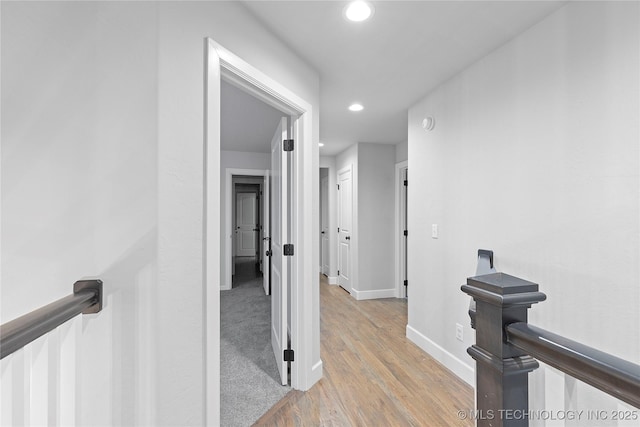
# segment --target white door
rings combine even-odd
[[[321,181],[320,193],[321,203],[321,255],[321,272],[326,275],[329,275],[329,239],[328,218],[329,214],[328,203],[328,177],[324,177]]]
[[[270,241],[270,187],[269,189],[270,183],[269,175],[270,171],[266,171],[265,173],[263,185],[263,196],[262,200],[263,206],[263,226],[262,230],[263,248],[263,285],[266,295],[270,295],[270,262],[271,264],[270,250],[271,246]]]
[[[236,193],[236,255],[245,257],[250,256],[256,256],[257,251],[256,242],[257,216],[257,198],[256,193]]]
[[[339,243],[338,258],[338,284],[351,294],[352,288],[351,278],[352,280],[351,240],[353,229],[353,198],[352,171],[350,166],[338,172],[338,199],[339,203],[338,210]]]
[[[287,137],[287,119],[282,117],[271,143],[272,154],[271,159],[271,230],[271,292],[272,346],[283,386],[287,384],[287,363],[284,359],[284,352],[287,348],[288,341],[287,332],[287,301],[288,279],[288,257],[284,255],[284,245],[288,243],[288,198],[289,152],[285,152],[283,148],[283,142]]]

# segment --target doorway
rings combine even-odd
[[[233,259],[231,267],[232,277],[231,286],[234,288],[250,281],[262,278],[264,259],[263,242],[261,234],[265,226],[263,215],[263,192],[262,187],[263,177],[257,177],[237,175],[232,177],[233,193],[233,231],[232,235]]]
[[[338,284],[349,293],[352,293],[353,279],[353,264],[352,237],[354,233],[353,224],[353,183],[352,166],[350,165],[338,171],[338,275]]]
[[[320,252],[320,262],[319,269],[322,274],[328,277],[330,274],[330,258],[329,207],[329,168],[320,168],[320,241],[319,254]]]
[[[283,132],[289,133],[287,119],[278,114],[277,124],[272,122],[271,134],[277,128],[274,137],[261,138],[257,148],[263,152],[223,152],[223,164],[254,164],[270,168],[253,170],[225,168],[226,203],[223,212],[225,219],[225,241],[226,253],[222,258],[231,287],[221,292],[220,305],[221,342],[220,347],[220,366],[222,378],[221,409],[221,421],[226,425],[237,419],[251,419],[265,411],[290,389],[284,386],[288,380],[286,367],[278,363],[278,356],[283,359],[283,349],[279,347],[288,343],[286,332],[287,322],[282,320],[287,313],[287,302],[278,298],[287,294],[280,292],[287,282],[287,260],[281,253],[282,241],[287,242],[288,234],[279,232],[286,221],[287,190],[277,191],[280,182],[287,182],[288,173],[282,165],[275,167],[274,156],[263,151],[273,151],[273,139],[281,145],[274,151],[286,159],[276,156],[280,163],[287,163],[290,153],[282,150]],[[228,122],[230,118],[223,104],[224,118],[222,135],[228,135]],[[272,286],[262,286],[271,276],[274,280],[273,292],[264,292]],[[265,239],[273,233],[273,245]],[[273,264],[279,253],[281,262],[277,265]],[[279,330],[275,341],[273,337],[273,330]],[[259,119],[245,114],[240,117]],[[226,139],[222,146],[231,147]],[[277,213],[284,212],[284,221]],[[274,251],[274,258],[266,253]],[[272,348],[274,341],[278,351]],[[278,210],[278,199],[282,201]],[[277,301],[276,311],[272,309]],[[270,118],[262,116],[265,121]]]
[[[220,290],[228,290],[233,288],[236,274],[236,257],[241,256],[252,258],[257,265],[258,270],[262,272],[265,267],[264,233],[268,231],[268,220],[265,216],[265,208],[268,204],[268,195],[265,195],[265,181],[268,171],[260,169],[248,169],[226,168],[224,177],[225,211],[223,216],[225,219],[223,233],[225,237],[223,255],[220,261],[225,266],[224,273],[220,286]],[[257,221],[253,227],[243,226],[242,230],[238,229],[237,207],[237,194],[252,193],[256,194],[255,208],[260,210],[255,213]],[[238,238],[243,238],[245,243],[249,243],[255,240],[253,252],[247,252],[248,245],[244,245],[243,252],[238,253],[239,242]],[[259,231],[253,232],[256,227]]]
[[[207,424],[218,424],[220,417],[220,330],[218,322],[220,310],[220,243],[221,239],[220,218],[221,180],[220,159],[220,87],[222,79],[242,88],[267,103],[286,112],[293,117],[295,149],[292,154],[296,162],[291,190],[293,215],[291,222],[292,232],[290,242],[296,250],[291,263],[292,286],[290,294],[291,346],[295,353],[295,363],[291,363],[291,383],[293,388],[306,391],[322,377],[322,362],[319,356],[319,278],[311,260],[316,259],[313,255],[317,250],[313,245],[314,237],[313,205],[318,196],[317,182],[314,178],[314,163],[318,158],[318,147],[313,142],[313,124],[312,105],[251,65],[207,37],[205,44],[204,144],[204,255],[204,321],[206,373],[205,384]]]
[[[283,387],[280,373],[272,349],[272,313],[271,309],[272,297],[264,292],[263,279],[269,276],[267,270],[262,273],[261,268],[269,265],[269,257],[262,258],[264,251],[261,247],[263,230],[267,230],[269,221],[263,216],[267,211],[269,197],[266,190],[268,186],[263,184],[265,177],[234,175],[231,179],[232,193],[231,216],[232,228],[229,240],[233,249],[232,289],[220,292],[220,326],[221,412],[219,425],[229,425],[250,424],[256,420],[290,391],[290,387]]]
[[[396,201],[395,216],[395,255],[396,253],[395,265],[396,297],[401,298],[408,298],[409,293],[408,270],[408,195],[408,162],[407,161],[396,164],[395,179],[395,197]]]

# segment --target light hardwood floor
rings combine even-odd
[[[473,389],[407,339],[405,335],[407,320],[407,302],[401,299],[391,299],[356,301],[340,287],[328,285],[325,277],[321,276],[320,289],[321,305],[321,356],[324,367],[324,378],[307,392],[292,391],[257,421],[256,426],[451,426],[472,426],[474,422],[458,418],[458,410],[468,411],[474,407]]]

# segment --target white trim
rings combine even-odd
[[[218,425],[220,421],[220,326],[219,318],[220,308],[220,295],[218,282],[220,278],[220,132],[220,95],[221,73],[220,59],[215,50],[212,39],[205,39],[204,53],[205,57],[204,106],[204,147],[203,178],[204,182],[203,219],[203,292],[204,296],[203,319],[203,358],[204,364],[203,368],[205,379],[203,416],[205,425]]]
[[[323,364],[322,360],[320,360],[314,364],[312,368],[311,377],[313,383],[319,382],[322,377],[323,373]]]
[[[320,188],[319,195],[319,202],[320,232],[319,239],[320,243],[319,248],[319,271],[323,274],[327,276],[331,274],[331,222],[330,218],[331,214],[329,199],[330,199],[330,177],[331,169],[326,166],[327,176],[323,177],[319,177]],[[326,191],[326,197],[323,199],[323,191]],[[323,228],[323,224],[326,224],[326,233]],[[326,190],[323,183],[326,182]],[[318,169],[322,171],[322,166]],[[325,251],[326,253],[326,260],[325,257]]]
[[[352,297],[358,300],[381,299],[382,298],[394,298],[396,295],[396,288],[391,289],[373,290],[363,291],[359,291],[355,289],[352,289],[351,292]]]
[[[223,78],[267,103],[293,116],[296,144],[294,154],[297,165],[293,177],[295,184],[293,206],[293,240],[296,254],[309,254],[305,256],[294,256],[292,263],[292,288],[291,297],[292,347],[296,352],[296,363],[292,363],[291,380],[293,389],[308,390],[322,375],[319,360],[313,360],[313,340],[320,338],[314,330],[313,312],[317,316],[320,310],[314,306],[313,294],[318,292],[319,274],[315,266],[313,243],[315,229],[313,225],[313,202],[318,193],[318,188],[313,189],[314,177],[313,157],[317,155],[318,145],[313,140],[313,109],[309,103],[209,38],[205,38],[205,75],[204,204],[204,245],[203,322],[205,389],[203,398],[205,402],[204,419],[206,425],[218,425],[220,418],[220,330],[219,326],[220,298],[220,187],[220,82]]]
[[[327,276],[328,284],[331,285],[337,285],[338,283],[338,277],[336,276]]]
[[[471,386],[475,388],[475,372],[474,368],[456,357],[442,347],[413,328],[409,325],[406,326],[406,337],[427,353],[433,357],[446,368],[453,372],[457,376]]]
[[[212,48],[215,50],[219,58],[221,69],[221,76],[227,82],[249,93],[262,101],[287,114],[302,117],[307,113],[311,112],[312,108],[310,104],[295,94],[285,87],[221,46],[211,39],[208,39]],[[309,129],[309,136],[311,136],[311,129]],[[310,120],[310,116],[306,119]]]
[[[337,229],[337,195],[336,186],[337,182],[336,167],[336,161],[335,157],[320,157],[318,167],[328,169],[328,186],[329,230],[329,271],[324,272],[325,275],[330,278],[337,275],[337,263],[338,241],[338,235],[333,231]],[[333,283],[329,282],[329,284],[337,284],[337,282]]]
[[[228,290],[232,289],[232,272],[233,248],[232,244],[233,234],[233,186],[232,179],[234,175],[242,175],[249,176],[264,177],[266,172],[262,169],[249,169],[225,168],[225,200],[226,204],[225,215],[225,234],[223,237],[225,240],[225,281],[220,284],[220,290]]]
[[[403,208],[402,203],[403,199],[401,194],[403,186],[403,171],[408,168],[408,160],[395,164],[395,222],[394,228],[396,236],[394,240],[395,252],[395,284],[396,291],[395,296],[398,298],[402,298],[406,297],[406,294],[403,283],[403,275],[402,256],[401,258],[403,240],[402,229],[402,219]]]

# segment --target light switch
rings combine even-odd
[[[463,341],[463,326],[460,324],[456,323],[456,333],[455,335],[457,340],[462,341]]]
[[[436,224],[432,224],[432,238],[437,239],[438,237],[438,225]]]

